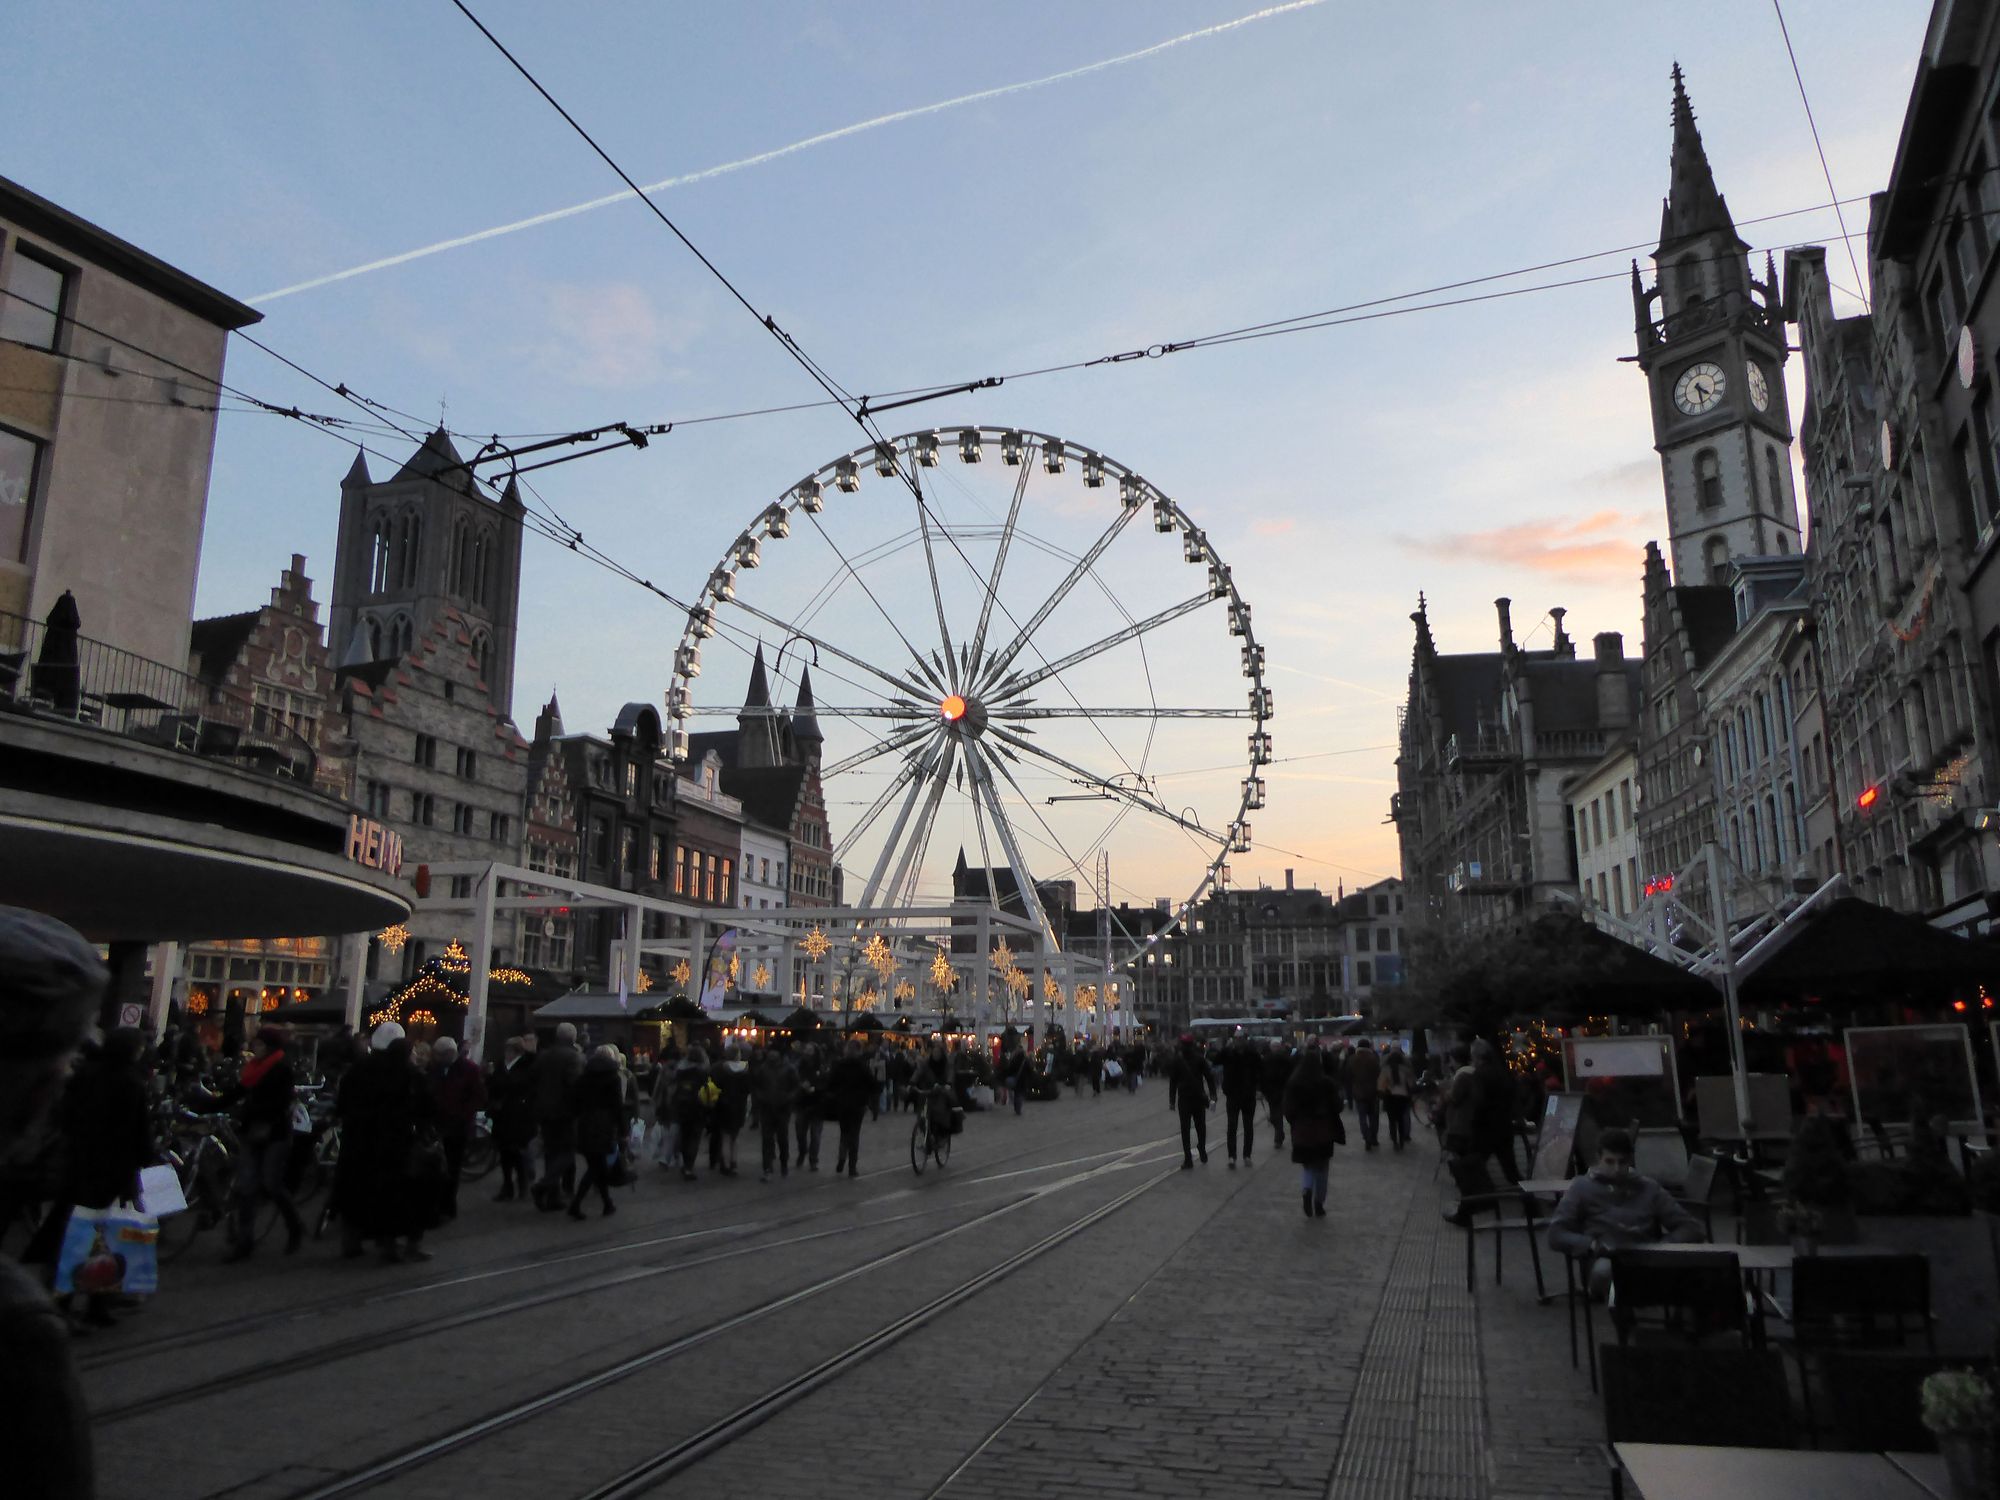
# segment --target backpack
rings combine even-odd
[[[703,1107],[714,1108],[721,1098],[721,1089],[712,1077],[705,1080],[696,1096]]]

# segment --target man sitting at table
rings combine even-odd
[[[1613,1128],[1601,1133],[1597,1166],[1570,1182],[1550,1221],[1549,1240],[1551,1247],[1584,1263],[1591,1295],[1602,1300],[1610,1286],[1610,1252],[1661,1241],[1696,1242],[1704,1237],[1700,1223],[1656,1181],[1634,1171],[1634,1141],[1628,1131]]]

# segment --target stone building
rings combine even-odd
[[[559,703],[554,693],[537,717],[529,749],[523,861],[528,869],[563,877],[576,877],[579,869],[579,841],[576,802],[569,785],[566,759],[554,745],[563,733]],[[523,965],[569,975],[575,953],[575,914],[558,902],[545,911],[523,913],[521,960]]]
[[[1338,1009],[1343,1013],[1378,1014],[1405,980],[1404,936],[1405,888],[1402,879],[1389,878],[1341,895],[1335,907],[1344,966],[1339,984]]]
[[[1574,847],[1563,787],[1569,778],[1594,766],[1633,724],[1639,664],[1625,660],[1621,637],[1612,632],[1596,636],[1593,659],[1578,660],[1560,609],[1550,611],[1555,635],[1548,650],[1526,651],[1514,640],[1509,599],[1498,599],[1498,651],[1448,656],[1436,650],[1425,605],[1412,615],[1416,637],[1397,760],[1398,789],[1392,804],[1412,925],[1474,930],[1504,925],[1576,891]]]
[[[341,508],[330,616],[330,638],[341,665],[404,657],[449,612],[470,637],[470,652],[500,714],[511,718],[524,509],[512,480],[497,501],[485,496],[443,429],[434,431],[391,478],[376,483],[359,451],[341,485]]]
[[[689,891],[686,847],[677,845],[675,769],[663,752],[661,717],[649,704],[626,703],[607,737],[563,733],[559,712],[546,711],[537,725],[537,746],[558,753],[574,803],[577,835],[576,870],[590,884],[662,898],[699,899]],[[575,915],[576,941],[572,962],[593,985],[612,985],[611,945],[622,938],[626,916],[616,909],[590,908]],[[669,937],[660,918],[649,915],[643,938]],[[643,965],[658,981],[668,967],[659,956],[650,956]]]
[[[1642,898],[1644,883],[1640,880],[1637,811],[1644,798],[1638,779],[1635,726],[1632,733],[1614,738],[1602,760],[1569,778],[1564,788],[1575,843],[1579,894],[1583,904],[1622,918],[1629,916]]]

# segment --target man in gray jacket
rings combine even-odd
[[[1610,1284],[1610,1254],[1615,1250],[1665,1241],[1692,1242],[1702,1240],[1701,1224],[1656,1181],[1634,1171],[1634,1139],[1625,1129],[1607,1129],[1599,1138],[1598,1163],[1590,1172],[1571,1181],[1549,1223],[1550,1247],[1585,1263],[1592,1296],[1603,1299]]]
[[[577,1027],[566,1021],[557,1025],[555,1044],[540,1051],[529,1078],[543,1152],[543,1174],[534,1191],[534,1201],[544,1212],[562,1206],[574,1189],[576,1122],[573,1094],[576,1082],[584,1068],[584,1060],[576,1045]]]

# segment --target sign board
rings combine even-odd
[[[1530,1177],[1536,1180],[1570,1178],[1577,1133],[1587,1096],[1581,1093],[1561,1093],[1547,1096],[1540,1126]]]
[[[1844,1031],[1857,1120],[1873,1123],[1909,1123],[1918,1110],[1928,1117],[1943,1116],[1952,1132],[1969,1133],[1984,1130],[1969,1030],[1963,1022],[1926,1025],[1850,1028]]]
[[[1670,1038],[1654,1035],[1616,1037],[1567,1037],[1562,1041],[1567,1091],[1588,1094],[1596,1121],[1607,1126],[1667,1126],[1679,1122],[1681,1109],[1676,1066]]]
[[[403,863],[403,844],[401,836],[374,820],[352,813],[346,853],[349,859],[368,868],[381,870],[392,876],[400,875]]]
[[[1749,1074],[1747,1079],[1753,1127],[1749,1138],[1759,1140],[1788,1140],[1792,1134],[1790,1080],[1783,1074]],[[1745,1140],[1737,1114],[1734,1084],[1732,1075],[1698,1076],[1694,1081],[1698,1134],[1704,1140]]]
[[[143,1004],[134,1002],[121,1002],[119,1010],[119,1027],[124,1028],[139,1028],[145,1024],[145,1008]]]

